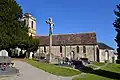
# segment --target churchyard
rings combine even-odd
[[[1,52],[0,50],[0,61],[1,65],[3,63],[7,63],[6,66],[8,67],[4,68],[1,67],[0,74],[0,76],[5,75],[10,77],[2,77],[1,78],[1,80],[2,80],[2,78],[4,78],[4,80],[9,80],[11,78],[13,80],[14,76],[17,74],[20,73],[19,75],[21,75],[21,70],[22,69],[17,67],[18,65],[21,66],[22,68],[22,65],[18,64],[19,62],[19,61],[23,63],[27,64],[27,63],[35,67],[39,70],[42,70],[48,73],[56,76],[60,76],[66,78],[68,78],[68,80],[93,80],[91,79],[96,80],[94,79],[101,80],[118,80],[120,79],[119,74],[120,76],[120,66],[119,64],[111,63],[106,63],[94,62],[90,62],[90,63],[85,61],[83,62],[82,62],[78,60],[68,61],[67,59],[63,59],[62,62],[58,60],[60,62],[56,62],[59,64],[52,64],[48,62],[50,61],[46,61],[46,58],[45,61],[40,58],[36,60],[36,58],[35,58],[31,55],[32,56],[28,56],[30,57],[26,59],[19,59],[13,58],[12,60],[9,56],[8,58],[8,52],[6,50],[2,50]],[[19,76],[19,78],[21,77],[22,79],[22,76]],[[16,66],[13,66],[14,63]],[[15,75],[13,76],[9,76],[11,75]],[[87,64],[84,63],[86,62]],[[32,52],[31,54],[33,54]],[[15,60],[15,63],[14,62]],[[19,69],[16,69],[17,68]]]
[[[117,59],[119,63],[118,55],[115,59],[115,53],[113,48],[101,42],[101,43],[98,42],[96,32],[81,33],[77,34],[76,33],[72,34],[63,34],[54,35],[52,30],[55,25],[54,21],[53,21],[52,17],[48,18],[48,20],[44,21],[49,27],[49,36],[38,36],[36,33],[36,18],[32,16],[32,14],[31,13],[27,13],[23,14],[21,6],[15,1],[17,0],[0,0],[0,12],[1,10],[0,19],[0,80],[120,80],[120,64],[115,63]],[[117,29],[120,26],[117,21],[116,19],[114,25]],[[120,5],[117,6],[120,12]],[[120,36],[116,37],[119,41],[119,37]],[[120,32],[120,29],[118,29],[118,32]],[[120,21],[120,19],[117,20]]]
[[[85,66],[78,70],[78,69],[71,71],[68,69],[73,69],[65,66],[64,67],[62,66],[60,67],[59,65],[59,67],[55,65],[46,63],[38,62],[31,60],[26,60],[26,62],[36,67],[52,74],[60,76],[70,76],[68,77],[72,76],[73,80],[97,80],[95,79],[100,80],[119,80],[120,78],[120,65],[118,64],[108,63],[104,63],[94,62],[90,65],[89,66]],[[65,70],[60,68],[66,68]],[[75,76],[76,75],[78,76]]]
[[[36,53],[30,52],[29,57],[22,59],[24,58],[16,59],[18,58],[13,58],[9,57],[8,52],[5,50],[1,50],[0,53],[0,63],[1,65],[0,76],[10,76],[8,77],[2,77],[6,80],[13,79],[18,73],[19,75],[19,77],[18,76],[16,80],[20,80],[18,78],[23,78],[21,75],[22,67],[25,67],[21,65],[21,62],[23,65],[27,65],[27,63],[34,67],[38,69],[39,70],[37,71],[42,70],[48,73],[46,74],[45,72],[44,76],[47,76],[47,74],[58,76],[61,76],[61,79],[62,80],[62,78],[67,78],[69,80],[84,80],[93,79],[102,80],[100,79],[107,80],[119,80],[120,78],[118,75],[120,75],[120,69],[119,64],[111,63],[104,63],[92,61],[92,62],[90,61],[86,58],[81,58],[80,60],[76,59],[71,59],[65,58],[61,59],[57,58],[51,61],[55,62],[53,63],[49,62],[49,56],[43,57],[43,55],[32,55]],[[19,54],[20,52],[21,51],[16,51],[11,55],[15,54]],[[31,75],[31,74],[23,72],[25,73],[24,75]],[[41,71],[37,74],[44,74]],[[35,73],[33,74],[36,74],[36,70]],[[28,76],[24,77],[26,78]],[[57,79],[58,78],[54,79],[57,80]],[[24,54],[26,53],[21,53]],[[33,71],[35,70],[34,68]],[[26,67],[28,66],[24,66]],[[24,69],[23,71],[25,71]]]

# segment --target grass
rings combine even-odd
[[[93,62],[93,64],[97,66],[101,66],[105,65],[105,63],[97,62]]]
[[[98,67],[91,65],[90,65],[88,67],[92,68],[93,69]]]
[[[92,74],[89,74],[85,75],[71,79],[74,80],[115,80],[113,79],[112,79],[100,76]]]
[[[45,71],[58,76],[71,76],[75,75],[80,74],[80,71],[68,68],[60,67],[57,66],[52,64],[44,63],[39,62],[31,60],[25,60],[25,61],[33,66],[34,66]]]
[[[81,75],[77,77],[73,78],[73,80],[120,80],[120,64],[108,64],[108,65],[98,70],[94,70],[93,72],[89,72],[84,75]]]
[[[102,68],[102,70],[110,71],[111,72],[120,73],[120,64],[109,64],[109,65]]]

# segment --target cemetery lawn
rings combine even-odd
[[[83,75],[79,77],[74,78],[71,80],[115,80],[113,79],[108,78],[100,76],[99,76],[92,74],[86,74],[88,75]]]
[[[25,60],[28,64],[32,64],[31,65],[43,70],[52,74],[59,76],[73,76],[81,73],[80,72],[80,71],[73,69],[61,67],[59,67],[55,65],[46,63],[39,62],[32,60],[27,60],[29,59]]]
[[[102,68],[102,70],[110,71],[111,72],[120,73],[120,64],[109,64],[109,65]]]
[[[101,66],[105,65],[105,63],[99,62],[93,62],[92,64],[96,65],[97,66]]]
[[[102,69],[96,70],[93,72],[87,73],[83,75],[81,75],[72,79],[73,80],[120,80],[120,64],[108,64],[107,66],[100,68]]]
[[[93,69],[94,68],[98,68],[95,66],[91,65],[87,66],[91,68]]]

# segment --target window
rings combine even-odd
[[[60,53],[62,53],[62,46],[60,46]]]
[[[77,53],[79,53],[79,46],[77,46],[76,49],[77,49]]]
[[[24,25],[26,25],[26,20],[24,18]]]
[[[105,50],[105,60],[109,60],[109,51],[107,50]]]
[[[87,47],[83,46],[83,53],[86,53],[86,48]]]
[[[33,28],[33,20],[31,23],[31,28]]]
[[[75,53],[76,52],[72,51],[72,59],[75,59]]]
[[[44,45],[44,52],[46,52],[46,47]]]
[[[108,52],[108,50],[105,50],[105,52]]]

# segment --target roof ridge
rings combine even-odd
[[[56,35],[71,35],[74,34],[72,35],[79,34],[90,34],[95,33],[96,35],[96,32],[82,32],[80,33],[73,33],[61,34],[53,34]]]
[[[70,35],[83,34],[96,34],[96,32],[83,32],[85,33],[82,32],[80,33],[73,33],[61,34],[53,34],[53,36],[62,35]],[[41,36],[49,36],[47,35],[38,35]]]

